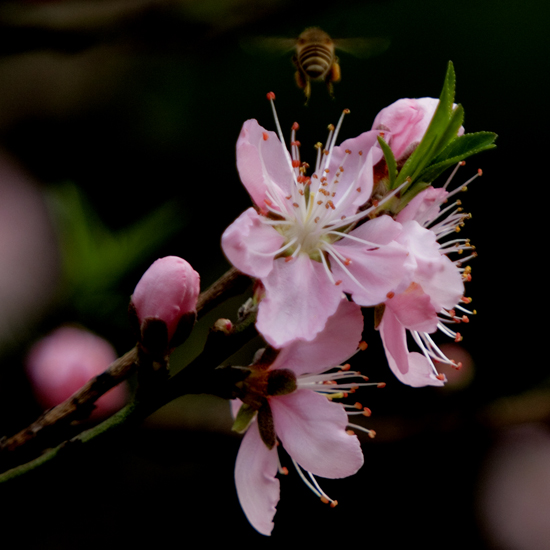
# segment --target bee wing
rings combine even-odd
[[[390,46],[390,39],[386,38],[344,38],[342,39],[335,39],[334,42],[337,49],[361,58],[373,57],[382,53]]]
[[[296,44],[296,39],[281,37],[257,37],[244,37],[240,42],[241,47],[248,53],[254,55],[277,55],[287,53],[295,48]]]

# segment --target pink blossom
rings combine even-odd
[[[396,159],[406,157],[411,154],[423,137],[431,121],[439,103],[438,99],[427,97],[417,99],[400,99],[380,111],[376,117],[372,126],[373,130],[388,132],[384,137],[389,144]],[[462,126],[457,135],[461,135],[465,132]]]
[[[340,478],[355,474],[364,462],[358,438],[345,432],[349,422],[344,406],[329,399],[354,385],[347,383],[334,385],[327,382],[357,377],[358,373],[342,370],[330,373],[325,372],[349,358],[356,350],[361,337],[363,320],[359,305],[341,299],[337,312],[327,321],[324,329],[313,341],[296,340],[280,350],[273,363],[263,370],[258,365],[249,378],[249,388],[242,398],[246,407],[253,403],[252,409],[260,409],[259,415],[254,417],[244,437],[236,460],[235,473],[236,488],[241,505],[251,524],[262,534],[269,535],[273,527],[273,518],[279,498],[279,482],[275,475],[280,471],[276,440],[280,441],[292,459],[300,475],[305,479],[302,469],[313,475],[329,478]],[[277,376],[295,385],[289,390],[261,394],[259,388],[270,387],[267,382]],[[306,481],[318,497],[327,502],[336,503],[321,490],[316,482]],[[265,425],[266,409],[272,421],[272,432]],[[273,432],[273,441],[266,442],[270,437]]]
[[[37,399],[45,409],[53,407],[67,399],[93,377],[102,373],[117,357],[114,349],[107,341],[85,330],[74,327],[66,326],[57,329],[34,345],[27,357],[26,370]],[[126,388],[119,384],[97,400],[94,414],[105,416],[121,408],[126,400]]]
[[[384,303],[385,308],[379,328],[390,368],[399,380],[411,386],[442,385],[445,379],[444,375],[439,375],[434,363],[438,362],[458,366],[443,354],[429,335],[439,329],[457,341],[461,338],[459,333],[452,331],[446,324],[459,322],[464,319],[457,312],[470,313],[459,304],[465,301],[463,280],[470,272],[461,265],[472,256],[453,261],[447,255],[473,249],[467,239],[455,239],[441,244],[437,241],[454,232],[467,216],[454,203],[446,209],[446,217],[436,223],[441,214],[440,207],[453,193],[430,187],[419,194],[398,214],[396,223],[401,223],[401,233],[394,239],[408,249],[409,255],[405,263],[406,275]],[[411,332],[422,353],[408,351],[407,340],[407,330]]]
[[[188,262],[181,258],[173,256],[168,256],[157,260],[149,267],[136,286],[131,301],[134,306],[141,326],[148,319],[163,320],[167,328],[169,342],[174,334],[183,315],[188,313],[195,312],[198,297],[200,290],[200,279],[199,275]]]
[[[244,212],[223,234],[222,247],[229,261],[242,272],[261,280],[265,288],[265,297],[260,304],[256,326],[271,345],[281,347],[296,338],[311,340],[323,329],[328,318],[335,313],[344,292],[351,294],[354,301],[366,307],[380,303],[401,278],[406,250],[391,239],[399,230],[399,225],[387,216],[373,219],[354,229],[356,223],[368,218],[373,208],[360,211],[371,195],[373,184],[373,164],[382,158],[382,152],[375,145],[378,132],[372,131],[334,146],[343,116],[335,130],[330,132],[325,151],[319,147],[317,163],[311,177],[305,176],[305,163],[300,162],[294,124],[291,139],[291,156],[286,150],[282,136],[265,130],[254,120],[245,121],[237,143],[237,165],[240,176],[255,205]]]

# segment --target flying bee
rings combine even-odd
[[[271,37],[260,38],[247,42],[254,49],[261,49],[265,51],[288,51],[293,49],[295,53],[292,60],[296,68],[295,79],[298,87],[304,91],[307,103],[311,94],[311,81],[324,81],[331,97],[333,97],[333,84],[341,79],[341,73],[339,60],[335,53],[337,49],[361,57],[369,57],[383,52],[389,45],[389,40],[382,38],[359,38],[333,39],[324,31],[317,27],[308,27],[295,39]]]

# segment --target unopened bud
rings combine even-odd
[[[173,340],[182,340],[177,333],[183,332],[187,338],[195,319],[197,302],[200,289],[200,277],[190,264],[181,258],[173,256],[168,256],[157,260],[152,264],[139,281],[132,296],[130,307],[134,310],[139,322],[142,342],[146,344],[149,339],[148,331],[152,334],[155,348],[174,346],[180,343]]]

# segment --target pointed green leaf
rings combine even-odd
[[[494,142],[497,136],[491,132],[478,132],[476,133],[466,134],[462,136],[455,138],[438,157],[434,159],[434,163],[425,169],[419,176],[419,180],[430,183],[436,179],[444,170],[473,155],[478,153],[495,147]]]
[[[409,177],[413,182],[435,156],[441,152],[456,135],[461,124],[463,116],[463,107],[453,109],[456,79],[453,64],[449,62],[442,91],[439,100],[438,106],[422,140],[401,170],[395,182],[395,187],[399,186]]]
[[[382,149],[386,162],[388,170],[389,180],[389,188],[390,190],[394,189],[394,184],[396,179],[397,171],[397,165],[396,160],[390,147],[384,139],[380,136],[378,136],[378,142]]]

